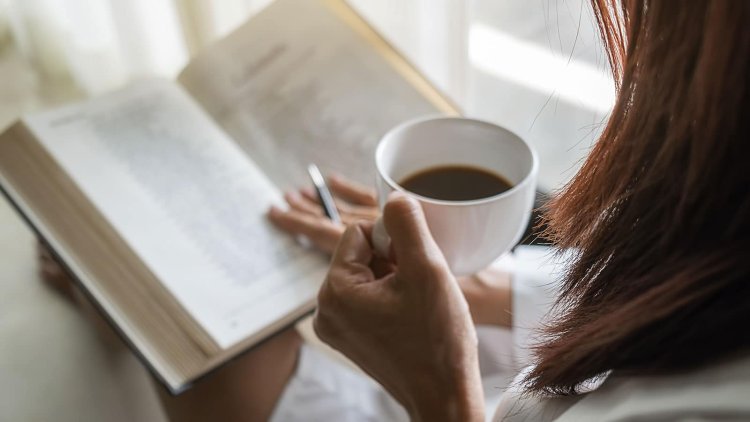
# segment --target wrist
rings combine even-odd
[[[512,294],[510,274],[500,271],[486,270],[460,280],[462,290],[469,306],[475,325],[492,325],[510,328],[512,324]]]
[[[414,388],[414,393],[409,402],[405,404],[411,421],[450,421],[463,422],[484,421],[484,397],[477,364],[476,370],[472,370],[470,375],[463,371],[461,375],[451,380],[427,380]]]

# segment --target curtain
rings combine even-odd
[[[152,75],[172,77],[186,64],[190,56],[235,28],[273,0],[0,0],[0,10],[4,10],[5,19],[0,18],[0,38],[11,32],[16,46],[35,66],[44,77],[62,83],[69,82],[90,95],[113,89],[134,78]],[[463,92],[463,59],[466,50],[461,37],[450,37],[448,33],[465,34],[464,29],[455,18],[463,16],[464,0],[354,0],[349,3],[374,23],[391,41],[413,59],[417,65],[428,70],[429,76],[439,85],[459,98]]]
[[[89,94],[110,90],[136,77],[153,75],[174,76],[187,61],[190,55],[218,37],[227,33],[268,2],[269,0],[74,0],[3,0],[6,4],[6,20],[16,46],[35,66],[42,76],[61,83],[70,82]]]

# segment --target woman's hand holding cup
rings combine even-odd
[[[349,226],[335,252],[328,275],[320,291],[314,326],[320,338],[346,355],[379,382],[406,407],[414,420],[483,420],[483,397],[477,360],[476,335],[466,301],[441,252],[431,235],[418,202],[400,193],[392,195],[384,210],[384,224],[391,241],[393,260],[389,261],[375,255],[372,246],[372,224],[366,223]]]

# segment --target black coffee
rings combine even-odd
[[[401,186],[409,191],[422,196],[439,200],[458,201],[464,201],[482,199],[499,194],[511,188],[512,184],[500,175],[476,167],[462,166],[441,166],[429,168],[418,172],[407,177],[400,182]]]

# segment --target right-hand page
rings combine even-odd
[[[315,162],[325,171],[337,171],[366,184],[374,183],[374,150],[380,137],[392,127],[406,120],[424,115],[455,112],[455,108],[440,95],[340,0],[278,0],[227,37],[211,46],[190,63],[180,76],[179,81],[205,109],[262,169],[276,185],[283,189],[309,183],[306,172],[308,162]]]

